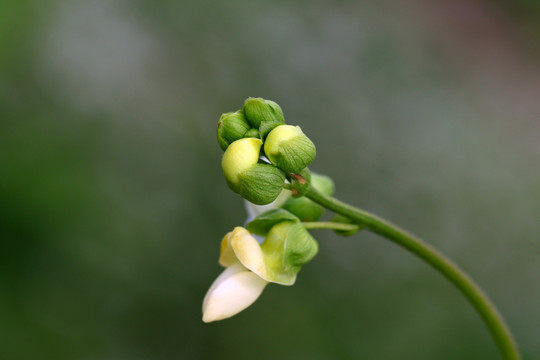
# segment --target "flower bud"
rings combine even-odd
[[[222,168],[227,183],[232,190],[254,204],[261,205],[267,204],[275,200],[281,192],[285,179],[285,175],[282,170],[272,165],[258,163],[259,155],[262,142],[260,139],[252,138],[245,138],[236,141],[229,145],[224,154],[222,160]]]
[[[227,148],[222,158],[222,168],[227,183],[232,190],[238,193],[240,188],[240,175],[255,165],[258,161],[262,142],[260,139],[252,138],[245,138],[232,142]]]
[[[284,209],[288,211],[296,216],[302,221],[309,222],[318,221],[324,212],[324,208],[305,197],[294,198],[290,197],[287,201],[282,207]]]
[[[318,221],[324,212],[324,208],[311,200],[303,196],[301,197],[290,197],[282,206],[282,208],[297,216],[302,221]],[[334,191],[334,185],[332,179],[324,175],[317,174],[312,172],[310,179],[311,185],[317,190],[326,195],[331,196]]]
[[[279,123],[285,124],[283,113],[282,110],[278,104],[270,100],[266,100],[261,98],[253,98],[249,97],[245,102],[243,108],[244,113],[247,120],[253,127],[258,128],[260,127],[262,122]]]
[[[249,131],[251,127],[247,121],[242,111],[233,112],[222,114],[218,122],[217,127],[217,136],[218,142],[222,149],[226,150],[229,145],[235,141],[243,138],[248,131]]]
[[[325,195],[330,196],[334,195],[335,187],[333,180],[328,176],[312,172],[311,175],[311,185],[317,190]]]
[[[315,145],[311,141],[301,130],[299,126],[281,125],[272,130],[268,135],[264,144],[264,151],[271,163],[275,165],[287,173],[297,173],[309,165],[315,157],[316,153]]]

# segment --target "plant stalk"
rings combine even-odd
[[[329,210],[347,217],[365,229],[377,234],[401,246],[419,257],[438,271],[457,287],[468,300],[476,310],[488,328],[498,347],[503,359],[508,360],[517,360],[521,358],[513,336],[501,315],[487,296],[471,278],[446,256],[420,239],[395,225],[370,213],[349,205],[319,192],[310,185],[304,192],[305,196]]]

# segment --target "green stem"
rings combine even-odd
[[[303,222],[302,224],[304,225],[306,229],[329,229],[348,232],[351,231],[358,231],[359,229],[359,225],[355,224],[350,224],[334,222]]]
[[[469,301],[479,314],[488,328],[498,347],[503,359],[510,360],[520,360],[520,355],[512,335],[499,312],[486,295],[470,277],[448,258],[425,242],[394,225],[370,213],[351,206],[336,199],[322,194],[310,185],[303,195],[322,206],[336,213],[347,217],[366,229],[378,234],[405,248],[422,259],[437,270],[456,286]]]

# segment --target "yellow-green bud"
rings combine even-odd
[[[316,189],[325,195],[330,196],[334,195],[335,187],[333,180],[328,176],[311,172],[311,185]]]
[[[243,107],[243,111],[248,122],[255,128],[259,128],[262,122],[281,123],[285,123],[283,114],[282,110],[278,104],[270,100],[266,100],[261,98],[248,98],[245,102]]]
[[[251,127],[247,121],[242,111],[233,112],[222,114],[218,122],[217,127],[217,136],[218,142],[222,149],[226,150],[229,145],[235,141],[243,138],[245,134],[249,131]]]
[[[244,138],[231,143],[226,150],[222,158],[222,168],[227,183],[232,190],[238,193],[240,188],[240,175],[249,169],[257,163],[259,159],[260,150],[263,142],[259,139],[253,138]]]
[[[324,212],[324,208],[305,197],[301,197],[297,198],[290,197],[285,203],[282,208],[297,216],[301,221],[309,222],[318,221]]]
[[[316,156],[316,149],[314,144],[302,131],[299,126],[281,125],[272,130],[268,135],[264,144],[264,150],[267,157],[272,163],[287,173],[298,173],[310,164]]]
[[[261,205],[267,204],[275,200],[282,190],[285,179],[285,175],[282,170],[272,165],[258,163],[260,150],[262,145],[262,140],[254,138],[244,138],[234,142],[226,149],[222,159],[222,167],[225,178],[228,185],[232,190],[254,204]]]

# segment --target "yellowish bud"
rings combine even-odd
[[[260,139],[252,138],[245,138],[232,142],[226,150],[222,158],[222,168],[227,183],[232,190],[238,193],[240,189],[240,175],[258,162],[262,142]]]

